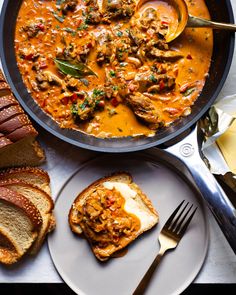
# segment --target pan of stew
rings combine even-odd
[[[31,117],[52,134],[76,146],[100,152],[118,153],[133,152],[154,147],[162,148],[159,157],[165,157],[167,162],[179,161],[183,162],[217,220],[232,249],[236,254],[236,211],[224,192],[211,174],[203,161],[199,151],[199,138],[196,123],[206,112],[216,99],[227,77],[232,60],[234,48],[234,34],[224,31],[213,31],[207,28],[187,28],[179,38],[169,44],[165,43],[165,36],[170,26],[174,26],[177,18],[176,11],[165,1],[148,1],[136,12],[136,0],[56,0],[46,1],[24,0],[4,0],[0,22],[0,52],[5,75],[16,97]],[[229,0],[194,0],[186,2],[191,14],[212,19],[219,22],[234,23],[232,8]]]

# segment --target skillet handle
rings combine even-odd
[[[176,144],[171,146],[166,149],[167,152],[170,153],[181,160],[189,171],[198,187],[199,190],[206,201],[209,207],[216,219],[221,229],[229,243],[235,254],[236,254],[236,210],[221,187],[215,179],[200,156],[198,143],[197,132],[197,125],[194,130],[186,137],[181,141]]]

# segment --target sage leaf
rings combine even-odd
[[[98,75],[89,68],[89,67],[82,63],[75,63],[71,61],[64,60],[58,59],[54,59],[54,61],[56,65],[61,72],[66,75],[70,75],[71,76],[79,79],[84,77],[86,76],[93,75],[97,76]]]

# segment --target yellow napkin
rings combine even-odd
[[[217,139],[217,143],[229,167],[231,172],[235,174],[236,174],[236,120],[235,120],[225,133],[224,133]]]

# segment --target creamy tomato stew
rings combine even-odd
[[[191,113],[191,107],[203,88],[209,68],[213,44],[213,37],[211,29],[203,28],[187,28],[179,38],[170,44],[165,43],[165,36],[169,26],[176,22],[176,12],[168,3],[161,1],[152,1],[145,3],[139,11],[135,12],[136,0],[49,0],[45,1],[23,0],[17,20],[15,35],[15,49],[18,66],[28,90],[39,106],[57,122],[61,128],[73,128],[98,137],[113,137],[142,135],[151,136],[161,128],[168,126],[176,120]],[[186,0],[190,14],[210,19],[204,0]]]

